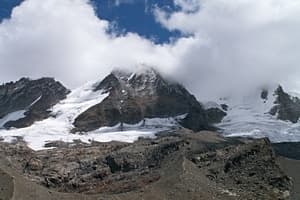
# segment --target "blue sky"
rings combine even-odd
[[[22,0],[0,0],[0,21],[4,18],[8,18],[10,15],[12,8],[19,4]]]
[[[204,93],[208,98],[213,96],[218,97],[236,90],[259,86],[269,83],[280,83],[294,91],[300,91],[300,54],[300,1],[294,0],[120,0],[91,0],[91,4],[84,0],[27,0],[15,12],[11,18],[0,24],[0,81],[5,82],[25,76],[35,78],[46,76],[54,77],[71,87],[76,87],[89,80],[99,80],[104,77],[115,67],[133,69],[145,64],[154,67],[181,82],[202,99]],[[0,0],[0,19],[9,18],[12,8],[19,4],[21,0]],[[113,31],[113,35],[108,33],[113,24],[118,31]],[[177,29],[181,34],[172,31]],[[172,37],[177,38],[169,42]],[[99,17],[95,16],[95,10]]]
[[[161,43],[168,42],[172,38],[180,36],[180,33],[176,31],[170,31],[163,27],[156,21],[153,15],[153,9],[157,6],[166,10],[175,10],[176,8],[172,0],[90,0],[95,8],[97,15],[101,18],[115,23],[117,30],[123,33],[126,32],[132,32],[137,33],[142,36],[146,38],[150,39],[156,43]],[[23,0],[0,0],[0,20],[3,20],[5,18],[9,18],[12,8],[18,5]]]
[[[8,18],[10,15],[12,8],[19,4],[22,1],[20,0],[0,0],[0,20],[2,20],[4,18]]]

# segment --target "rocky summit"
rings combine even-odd
[[[281,120],[285,120],[289,121],[293,123],[297,123],[300,117],[300,99],[289,94],[283,90],[282,86],[279,86],[275,91],[274,93],[277,97],[274,103],[275,103],[275,106],[270,110],[270,114],[275,115],[277,115],[277,118]]]
[[[7,128],[13,127],[17,128],[26,127],[32,125],[36,121],[44,119],[48,117],[50,113],[49,109],[63,99],[67,97],[66,96],[70,91],[67,89],[60,83],[56,81],[52,78],[43,78],[36,80],[32,80],[28,78],[23,78],[18,81],[7,83],[0,86],[0,126]]]
[[[191,129],[195,131],[211,129],[212,127],[213,117],[209,118],[206,111],[193,95],[188,92],[183,86],[178,83],[170,81],[164,78],[156,71],[150,68],[151,69],[143,69],[142,71],[131,73],[118,70],[114,71],[109,75],[95,87],[95,91],[100,90],[104,93],[109,93],[109,96],[100,103],[90,108],[81,114],[75,119],[74,126],[76,127],[75,131],[89,131],[106,126],[114,126],[119,123],[136,124],[142,121],[146,118],[166,118],[186,115],[181,122],[181,126]],[[218,111],[222,114],[225,115],[221,110]]]

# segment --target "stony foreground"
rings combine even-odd
[[[257,140],[237,138],[224,138],[215,133],[207,132],[193,133],[187,130],[183,129],[170,133],[163,133],[156,139],[142,139],[132,144],[115,142],[107,143],[93,143],[89,145],[78,142],[74,144],[67,144],[59,142],[47,144],[58,148],[35,152],[31,150],[20,140],[14,144],[0,143],[0,199],[30,200],[35,199],[92,199],[122,199],[126,200],[139,199],[168,199],[172,200],[193,199],[275,199],[289,199],[292,193],[293,183],[292,179],[285,174],[276,160],[275,154],[270,143],[266,138]]]

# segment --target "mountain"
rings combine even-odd
[[[50,78],[45,78],[34,80],[24,78],[16,82],[8,83],[1,86],[0,95],[1,127],[0,132],[1,138],[8,142],[15,141],[17,137],[22,137],[30,147],[36,150],[44,149],[46,144],[58,138],[62,141],[80,140],[88,143],[93,140],[104,142],[115,140],[127,142],[132,142],[141,137],[153,137],[158,133],[167,130],[182,128],[187,128],[194,131],[215,129],[214,123],[220,122],[226,114],[222,109],[216,108],[205,109],[201,103],[181,85],[164,77],[152,68],[145,68],[132,72],[115,70],[101,81],[92,81],[70,92],[60,83]]]
[[[70,91],[67,89],[60,83],[51,78],[43,78],[36,80],[31,80],[27,78],[23,78],[18,81],[5,84],[0,86],[0,127],[10,128],[11,127],[19,128],[26,127],[32,125],[35,121],[39,121],[48,118],[50,113],[49,109],[60,101],[65,98]]]
[[[300,102],[299,98],[288,93],[279,85],[275,86],[272,86],[261,89],[256,89],[252,91],[248,91],[248,95],[223,98],[217,100],[218,105],[226,105],[226,115],[221,122],[216,125],[217,127],[221,129],[224,134],[230,136],[240,136],[263,137],[269,137],[272,142],[293,141],[300,141],[300,125],[299,121],[300,113]]]
[[[11,180],[0,183],[0,194],[18,198],[33,199],[138,199],[142,198],[148,199],[289,199],[298,188],[287,175],[291,169],[283,171],[268,138],[254,139],[238,137],[225,137],[218,133],[200,130],[220,128],[226,136],[245,136],[258,137],[269,136],[272,141],[297,138],[299,112],[298,114],[299,99],[285,92],[282,87],[255,90],[247,96],[219,99],[214,102],[202,104],[186,89],[180,84],[166,78],[153,69],[146,68],[132,72],[115,70],[102,80],[89,82],[80,87],[70,91],[60,83],[51,78],[43,78],[36,80],[25,78],[0,86],[0,180]],[[274,145],[280,156],[294,154],[295,150],[291,151],[288,144]],[[14,193],[5,193],[10,186]],[[296,172],[290,175],[294,178],[298,176]],[[297,163],[290,168],[297,168]]]
[[[118,70],[111,73],[105,79],[95,86],[95,91],[102,91],[110,94],[104,100],[81,114],[75,119],[74,126],[76,127],[75,131],[89,131],[97,129],[101,127],[110,126],[114,126],[120,123],[135,124],[142,122],[146,118],[166,118],[184,116],[180,124],[184,127],[191,129],[195,131],[211,129],[211,124],[209,119],[205,110],[195,97],[188,92],[182,85],[168,80],[164,78],[157,72],[153,69],[144,69],[140,71],[132,73]]]
[[[282,86],[267,87],[254,90],[243,96],[234,96],[218,99],[214,102],[201,103],[181,85],[164,77],[152,68],[144,68],[134,72],[115,70],[101,81],[92,81],[76,89],[71,92],[60,83],[51,78],[44,78],[36,80],[25,78],[0,86],[0,127],[7,129],[0,131],[1,137],[8,141],[14,140],[14,136],[22,136],[36,149],[42,149],[47,141],[53,141],[59,138],[64,141],[80,139],[87,142],[91,140],[103,141],[118,140],[131,142],[140,137],[153,137],[156,133],[166,130],[183,127],[194,131],[218,129],[226,136],[236,136],[269,137],[272,142],[287,142],[300,140],[300,127],[298,122],[300,115],[300,100],[285,91]],[[79,132],[84,134],[69,134]],[[39,137],[41,141],[34,140]],[[20,129],[10,129],[14,127]]]
[[[282,86],[280,86],[275,90],[274,94],[277,96],[275,102],[274,101],[275,105],[270,111],[270,114],[274,116],[277,116],[277,119],[288,121],[293,122],[291,123],[296,123],[299,121],[300,115],[300,100],[298,97],[294,97],[290,95],[283,90]]]

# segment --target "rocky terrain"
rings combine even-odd
[[[183,129],[172,133],[168,132],[163,133],[156,139],[141,139],[132,144],[116,142],[104,143],[93,143],[89,145],[81,143],[68,144],[59,142],[47,144],[58,148],[35,152],[31,150],[20,140],[14,144],[1,143],[0,147],[1,163],[0,167],[12,169],[21,179],[25,178],[39,190],[35,195],[44,195],[43,199],[67,198],[68,194],[72,196],[78,195],[79,199],[109,199],[220,199],[289,199],[293,181],[281,169],[276,159],[270,143],[266,138],[257,140],[237,138],[224,138],[213,132],[204,132],[196,133]],[[44,189],[51,193],[51,198],[43,193]],[[37,198],[33,195],[31,199]]]
[[[273,144],[266,138],[256,139],[233,137],[225,138],[217,133],[208,131],[225,129],[233,133],[238,132],[252,132],[255,125],[255,131],[274,134],[283,132],[280,127],[287,127],[290,131],[298,128],[291,129],[291,122],[296,123],[300,116],[300,100],[288,94],[279,86],[273,95],[269,90],[263,90],[238,104],[234,101],[202,104],[180,84],[163,77],[156,71],[150,68],[135,72],[114,71],[101,81],[87,84],[71,92],[60,83],[51,78],[32,80],[26,78],[0,86],[0,199],[6,200],[63,199],[106,199],[110,200],[168,199],[172,200],[191,199],[223,200],[240,199],[298,199],[300,189],[298,170],[299,165],[299,143],[287,143]]]
[[[153,69],[149,68],[140,72],[131,73],[122,71],[114,71],[109,75],[95,87],[95,91],[102,90],[104,93],[109,92],[109,96],[100,103],[90,108],[81,114],[75,119],[74,126],[76,127],[75,131],[89,131],[94,130],[100,127],[109,126],[114,126],[119,123],[136,124],[142,121],[146,118],[163,118],[174,117],[182,115],[187,115],[183,120],[181,124],[185,127],[195,131],[212,129],[212,124],[226,114],[223,111],[219,110],[215,112],[214,111],[206,112],[202,105],[197,101],[195,97],[188,92],[183,86],[175,82],[170,81],[164,78],[157,72]],[[207,116],[209,112],[211,116]]]
[[[300,160],[300,143],[298,142],[283,142],[281,143],[276,143],[272,144],[273,147],[277,155],[278,155],[289,158],[289,159]]]
[[[298,97],[294,97],[285,92],[281,86],[279,86],[274,93],[277,97],[274,103],[277,104],[270,110],[270,114],[275,115],[276,115],[278,119],[283,120],[287,120],[292,122],[293,123],[297,123],[300,117],[300,100]]]
[[[50,112],[49,109],[63,99],[67,97],[66,96],[70,91],[67,89],[60,83],[51,78],[43,78],[36,80],[31,80],[27,78],[23,78],[18,81],[7,83],[0,86],[0,126],[7,128],[13,127],[18,128],[26,127],[32,125],[35,121],[39,121],[49,117]]]

